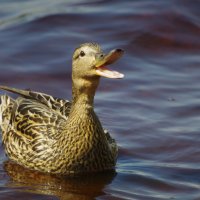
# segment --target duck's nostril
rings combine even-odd
[[[97,53],[95,57],[97,58],[95,59],[100,59],[100,60],[104,58],[105,55],[102,53]]]
[[[116,49],[117,52],[123,52],[123,50],[121,49]]]

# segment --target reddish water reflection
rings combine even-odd
[[[4,167],[5,170],[11,179],[8,183],[7,186],[14,188],[23,187],[23,191],[27,191],[36,194],[40,194],[51,195],[56,196],[63,200],[66,199],[71,199],[75,200],[84,199],[84,200],[91,199],[104,194],[103,190],[106,185],[110,184],[115,176],[116,176],[116,172],[111,172],[96,174],[85,175],[76,177],[69,177],[59,176],[44,174],[25,169],[18,165],[11,162],[5,162]]]

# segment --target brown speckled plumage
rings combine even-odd
[[[113,169],[116,163],[117,153],[117,146],[114,140],[110,136],[108,132],[103,129],[100,122],[93,109],[93,101],[96,89],[98,85],[100,77],[96,72],[97,63],[110,64],[116,60],[122,55],[122,51],[118,49],[113,51],[108,55],[104,55],[98,45],[93,43],[86,43],[77,48],[74,53],[73,58],[72,79],[73,83],[72,94],[72,103],[66,100],[55,98],[49,95],[41,93],[26,90],[22,90],[1,86],[0,89],[6,90],[21,95],[15,100],[6,95],[1,96],[0,111],[0,124],[2,131],[2,139],[6,153],[10,159],[25,167],[43,172],[67,174],[72,173],[92,172]],[[117,73],[111,76],[121,78]]]

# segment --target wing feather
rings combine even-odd
[[[44,163],[51,162],[49,160],[53,154],[58,150],[55,148],[56,142],[61,138],[64,127],[68,118],[68,114],[70,110],[71,104],[70,102],[62,99],[52,97],[46,94],[23,90],[19,90],[2,86],[0,88],[21,95],[15,100],[5,95],[1,97],[0,110],[0,121],[1,119],[0,125],[2,129],[2,139],[5,150],[10,159],[17,162],[20,160],[20,163],[25,166],[28,166],[33,169],[36,165],[39,170],[41,163],[46,162]]]
[[[63,123],[66,121],[66,117],[58,113],[54,110],[42,104],[37,102],[37,101],[31,99],[27,99],[21,98],[16,100],[16,103],[17,107],[13,114],[11,123],[14,128],[19,133],[24,135],[22,136],[29,138],[34,139],[39,136],[44,138],[48,140],[48,139],[56,137],[62,127]]]
[[[45,105],[55,111],[66,117],[67,117],[70,111],[71,105],[70,101],[54,97],[51,96],[44,93],[36,92],[28,90],[23,90],[12,88],[5,86],[0,86],[0,90],[1,89],[14,93],[21,95],[23,97],[30,99],[32,99],[40,103]]]
[[[3,143],[6,149],[7,154],[14,160],[17,157],[23,156],[23,151],[26,151],[30,156],[36,154],[33,152],[36,152],[38,156],[40,154],[38,153],[52,148],[49,148],[58,140],[61,134],[60,134],[66,122],[66,117],[60,114],[54,110],[49,108],[49,107],[32,99],[26,99],[20,96],[14,103],[13,108],[11,112],[11,116],[8,130],[2,131],[3,139]]]

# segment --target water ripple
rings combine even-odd
[[[104,126],[116,140],[119,146],[119,157],[117,165],[117,174],[101,175],[94,179],[86,178],[81,181],[57,178],[28,171],[12,164],[8,165],[3,163],[6,159],[3,148],[0,149],[1,158],[0,163],[1,190],[0,198],[5,199],[51,199],[146,199],[164,199],[198,199],[200,195],[200,161],[199,154],[200,136],[199,132],[200,108],[199,104],[200,56],[200,19],[200,3],[194,0],[188,1],[174,0],[165,1],[145,0],[136,1],[126,0],[97,0],[93,1],[85,0],[60,0],[56,1],[50,0],[20,1],[9,0],[1,2],[0,13],[0,41],[1,45],[0,62],[0,84],[23,88],[28,88],[68,99],[71,99],[71,57],[75,47],[81,43],[91,41],[99,42],[106,51],[115,48],[122,48],[126,51],[124,57],[112,67],[126,75],[124,80],[114,80],[102,79],[96,95],[95,108]],[[38,183],[34,182],[37,176]]]

